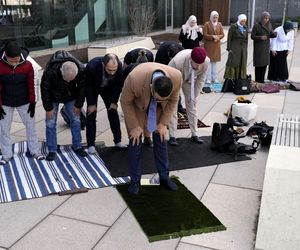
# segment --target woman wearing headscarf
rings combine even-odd
[[[276,35],[272,30],[272,26],[269,20],[270,20],[270,15],[267,11],[263,11],[265,12],[262,12],[260,21],[253,26],[251,34],[251,38],[252,38],[254,43],[253,58],[253,64],[255,68],[255,81],[257,82],[264,83],[266,69],[270,62],[270,55],[269,57],[270,49],[270,38],[275,37],[276,37]]]
[[[199,47],[199,42],[202,40],[203,36],[201,32],[201,28],[197,25],[197,18],[193,15],[191,15],[187,21],[186,24],[182,25],[182,28],[180,34],[179,39],[181,42],[184,49],[192,49],[195,47]]]
[[[287,58],[288,54],[293,50],[294,42],[294,33],[293,29],[294,29],[292,22],[286,21],[283,26],[280,26],[273,31],[277,33],[276,37],[271,39],[270,44],[270,51],[271,49],[270,58],[270,62],[268,76],[268,80],[281,81],[285,81],[288,79],[289,73],[288,75]]]
[[[247,25],[246,27],[247,16],[244,14],[240,14],[236,23],[231,26],[228,32],[227,44],[228,58],[226,64],[225,72],[224,77],[226,79],[246,79],[247,77],[246,73],[247,65],[247,54],[248,36]]]
[[[206,83],[208,84],[213,83],[217,81],[217,70],[216,63],[220,61],[221,59],[221,46],[220,40],[224,37],[224,33],[222,25],[218,20],[219,19],[219,15],[217,11],[212,11],[210,15],[210,20],[204,24],[203,30],[204,42],[204,47],[206,51],[207,55],[210,59],[210,66],[207,73]]]

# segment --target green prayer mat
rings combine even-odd
[[[227,229],[222,224],[179,180],[172,179],[178,186],[178,191],[173,192],[161,186],[141,186],[140,191],[138,195],[131,195],[127,193],[128,185],[120,185],[116,186],[118,190],[147,236],[149,241],[150,242],[181,237],[191,235],[218,231]]]

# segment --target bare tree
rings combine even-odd
[[[140,36],[147,36],[148,32],[152,30],[156,17],[156,12],[151,9],[147,9],[145,5],[143,4],[136,7],[132,7],[128,9],[128,14],[129,22],[130,26],[134,33]]]

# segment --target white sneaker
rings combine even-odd
[[[91,154],[96,154],[97,152],[95,148],[95,146],[92,146],[88,147],[88,153]]]
[[[115,147],[120,148],[127,148],[127,145],[125,145],[120,142],[119,142],[115,144]]]

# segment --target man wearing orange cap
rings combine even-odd
[[[204,142],[200,139],[197,134],[197,98],[203,87],[206,77],[207,70],[210,62],[209,58],[206,55],[205,49],[200,47],[195,47],[197,48],[182,50],[170,61],[169,66],[173,67],[177,69],[182,73],[183,81],[182,88],[185,98],[185,102],[187,115],[189,124],[192,134],[191,140],[196,143],[201,144]],[[169,124],[169,136],[170,134],[169,144],[173,146],[177,146],[178,142],[176,141],[177,121],[177,112],[178,111],[174,112],[171,120]]]

